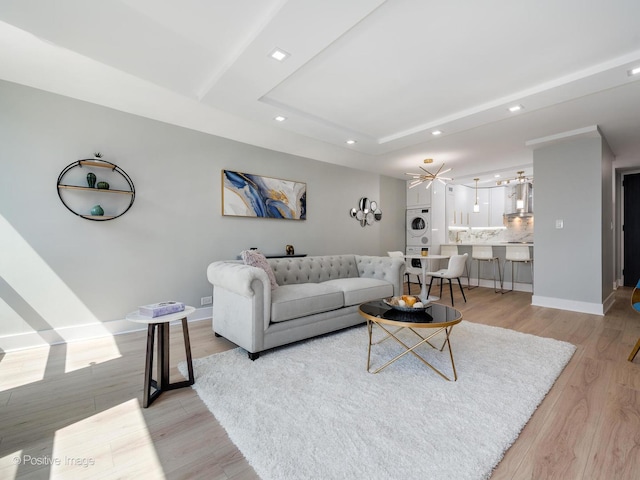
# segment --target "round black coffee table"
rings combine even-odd
[[[426,344],[442,352],[446,344],[448,348],[453,374],[453,381],[458,379],[450,342],[450,335],[453,327],[462,320],[462,313],[454,308],[444,305],[434,303],[430,304],[423,310],[406,312],[392,308],[381,300],[362,303],[359,308],[359,313],[366,318],[369,338],[367,365],[367,371],[371,373],[378,373],[389,365],[405,355],[411,353],[445,379],[449,381],[452,380],[424,359],[414,350],[421,345]],[[372,345],[378,345],[390,338],[396,340],[405,350],[372,372],[370,362]],[[409,329],[420,339],[415,345],[409,346],[397,336],[399,332],[405,329]],[[373,328],[375,324],[387,334],[380,340],[372,343]],[[429,341],[440,333],[444,333],[444,340],[439,349]],[[417,330],[424,331],[426,336],[421,335]]]

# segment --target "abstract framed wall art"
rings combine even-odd
[[[222,170],[222,214],[226,216],[234,216],[306,220],[306,183],[228,170]]]

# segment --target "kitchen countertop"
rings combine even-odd
[[[483,245],[500,247],[503,246],[507,246],[511,245],[516,246],[529,246],[533,247],[535,243],[531,242],[486,242],[488,243],[480,242],[464,242],[460,243],[449,243],[445,245],[466,246]]]

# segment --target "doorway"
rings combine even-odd
[[[624,209],[623,228],[624,261],[623,270],[623,278],[624,286],[635,287],[640,277],[640,173],[625,175],[623,181],[623,191],[624,195],[623,204]]]

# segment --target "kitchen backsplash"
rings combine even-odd
[[[512,242],[534,242],[534,216],[528,216],[521,217],[517,216],[510,216],[506,218],[506,226],[502,227],[488,227],[484,228],[480,227],[457,227],[449,228],[449,243],[489,243]]]

